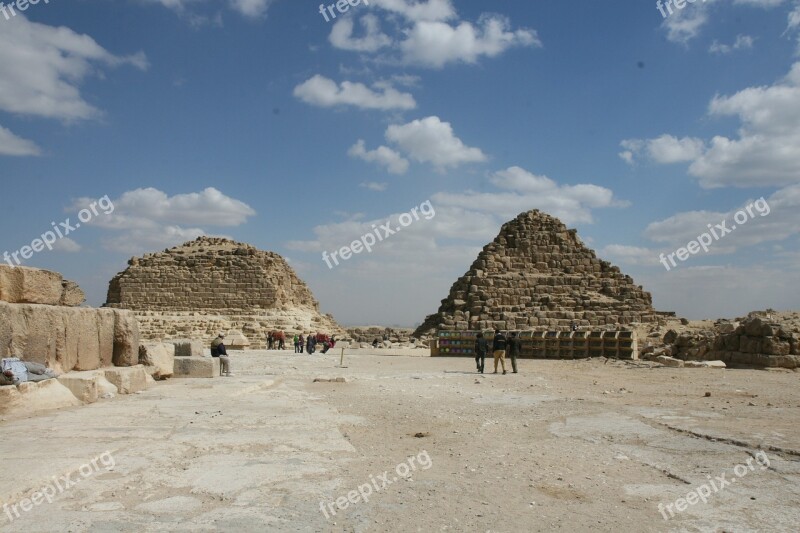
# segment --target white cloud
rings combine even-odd
[[[366,188],[373,191],[380,192],[386,191],[388,187],[388,183],[384,182],[362,182],[359,187]]]
[[[385,146],[381,146],[375,150],[367,151],[365,147],[365,142],[361,139],[348,150],[348,156],[361,159],[368,162],[374,162],[381,166],[385,167],[390,173],[397,174],[405,174],[409,167],[409,161],[397,152]]]
[[[0,155],[13,156],[37,156],[41,155],[41,150],[34,142],[17,136],[4,127],[0,126]]]
[[[728,45],[720,43],[715,39],[709,49],[710,53],[727,54],[735,50],[748,49],[752,49],[755,39],[751,36],[739,34],[732,45]]]
[[[709,249],[709,254],[731,254],[742,248],[760,245],[771,242],[778,243],[796,235],[800,224],[800,183],[777,191],[763,201],[759,199],[752,199],[726,212],[700,210],[696,211],[680,212],[666,219],[654,222],[648,225],[644,233],[646,237],[655,242],[661,243],[674,249],[683,246],[700,235],[714,230],[720,238],[714,240]],[[716,225],[721,225],[732,231],[723,235],[724,231]],[[739,221],[735,220],[735,215],[740,212]],[[748,213],[747,207],[755,203]]]
[[[449,167],[456,167],[466,163],[481,162],[488,160],[486,156],[479,148],[467,147],[454,133],[450,123],[441,121],[438,116],[431,116],[420,120],[415,120],[403,125],[392,125],[387,128],[385,135],[387,140],[395,144],[412,159],[418,162],[433,164],[440,172]]]
[[[432,198],[435,204],[445,207],[456,207],[476,212],[494,214],[505,220],[511,219],[521,212],[537,208],[557,217],[567,224],[588,223],[593,221],[591,210],[595,208],[622,207],[626,204],[615,199],[612,190],[592,184],[560,185],[546,176],[538,176],[520,167],[511,167],[505,170],[494,173],[489,180],[501,191],[497,192],[480,192],[470,191],[454,193],[442,192],[435,194]]]
[[[623,151],[619,156],[629,162],[644,154],[657,163],[690,162],[689,174],[698,178],[702,188],[770,186],[785,186],[800,182],[800,62],[794,64],[785,78],[770,86],[746,88],[731,96],[715,96],[709,104],[709,115],[713,117],[735,117],[739,119],[738,139],[717,135],[708,142],[692,137],[677,138],[667,134],[652,140],[629,139],[622,142]]]
[[[625,265],[635,265],[654,266],[659,264],[658,256],[658,252],[648,248],[625,245],[613,244],[606,246],[598,251],[598,255],[603,258],[610,258],[613,262]]]
[[[741,121],[738,140],[719,135],[713,138],[707,151],[693,162],[689,168],[690,175],[700,178],[701,187],[710,188],[728,186],[746,187],[751,186],[780,186],[796,183],[800,180],[800,63],[796,63],[787,77],[772,86],[747,88],[731,96],[716,96],[709,105],[709,114],[718,117],[735,116]]]
[[[192,24],[197,25],[205,24],[213,21],[219,18],[219,14],[211,17],[198,14],[192,11],[191,7],[199,7],[200,5],[210,3],[205,0],[144,0],[150,3],[156,3],[164,6],[187,18]],[[226,2],[231,9],[248,18],[259,18],[263,17],[274,0],[228,0]]]
[[[634,157],[644,154],[657,163],[666,164],[693,161],[704,153],[704,143],[701,139],[686,137],[679,139],[673,136],[665,134],[655,139],[646,140],[630,139],[622,141],[621,146],[627,150],[618,155],[631,165],[634,161]]]
[[[245,203],[227,196],[211,186],[200,192],[169,196],[156,188],[141,188],[123,193],[119,198],[112,200],[113,209],[98,209],[101,213],[88,223],[92,226],[121,233],[104,241],[108,249],[128,253],[136,253],[178,244],[208,233],[197,225],[217,227],[239,226],[257,213]],[[79,197],[66,211],[73,212],[86,207],[96,199]]]
[[[90,36],[77,33],[66,27],[54,27],[32,22],[22,15],[17,15],[11,23],[4,24],[0,36],[0,101],[0,110],[16,114],[68,120],[98,118],[102,112],[84,100],[80,93],[79,86],[87,77],[96,73],[96,64],[112,67],[129,64],[143,70],[148,66],[146,58],[142,52],[131,56],[116,56],[97,44]]]
[[[684,8],[677,8],[666,0],[662,3],[663,13],[667,15],[662,24],[662,28],[666,30],[668,40],[679,44],[686,45],[699,35],[710,19],[709,13],[712,9],[728,7],[729,2],[714,0],[705,0],[689,3],[684,3]],[[778,7],[784,4],[786,0],[733,0],[732,5],[743,5],[749,7],[768,9]],[[670,3],[670,8],[665,7]]]
[[[63,237],[55,242],[53,245],[53,249],[59,251],[67,253],[76,253],[82,250],[82,248],[80,244],[68,237]]]
[[[294,88],[295,97],[309,104],[324,107],[331,107],[345,105],[349,105],[364,109],[392,110],[393,109],[407,110],[416,108],[416,102],[411,94],[399,92],[383,81],[376,92],[363,84],[345,81],[338,85],[332,80],[320,75],[316,75]]]
[[[448,20],[456,17],[456,11],[452,4],[451,0],[430,0],[426,1],[390,0],[371,0],[370,5],[377,7],[395,14],[399,14],[409,21],[431,21]]]
[[[435,21],[419,21],[407,33],[407,37],[400,45],[405,63],[434,68],[441,68],[450,63],[476,63],[482,56],[495,57],[512,47],[525,46],[542,46],[535,30],[528,29],[510,30],[510,23],[507,18],[494,15],[483,15],[477,25],[464,21],[454,27],[445,22]]]
[[[392,39],[387,35],[380,31],[380,22],[378,17],[370,14],[360,18],[361,24],[365,30],[365,36],[358,38],[353,37],[354,27],[353,19],[349,17],[338,20],[333,27],[329,39],[332,45],[337,48],[350,51],[367,52],[374,52],[380,49],[392,45]]]

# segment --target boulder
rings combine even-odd
[[[142,343],[139,347],[139,363],[148,367],[152,367],[154,369],[148,372],[155,380],[166,379],[173,376],[174,370],[174,358],[175,346],[172,344],[156,343]]]
[[[206,356],[205,346],[200,340],[182,339],[175,340],[166,341],[174,346],[175,351],[174,356],[177,357],[201,357]]]
[[[726,364],[722,361],[685,361],[684,366],[687,368],[705,368],[726,369]]]
[[[238,330],[230,330],[226,335],[224,341],[226,349],[235,350],[243,350],[249,347],[250,343],[248,339],[244,336],[242,332]]]
[[[100,389],[99,382],[101,375],[93,371],[86,371],[84,372],[72,372],[60,375],[57,380],[72,392],[77,399],[84,403],[95,403],[100,396]]]
[[[117,387],[119,394],[132,394],[146,389],[148,384],[147,375],[142,365],[128,367],[120,367],[104,369],[105,378],[115,386]]]
[[[81,405],[80,401],[73,395],[71,391],[56,379],[51,379],[39,382],[28,382],[22,383],[18,386],[6,386],[0,387],[0,415],[14,414],[27,415],[35,412]]]
[[[84,303],[85,299],[85,292],[79,287],[77,283],[67,280],[62,281],[62,293],[59,305],[71,307],[77,307]]]
[[[220,363],[218,358],[202,357],[179,357],[174,360],[174,378],[214,378],[220,376]]]

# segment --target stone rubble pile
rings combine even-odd
[[[746,318],[737,322],[718,321],[713,331],[679,332],[673,329],[666,332],[660,346],[651,345],[644,348],[642,357],[656,360],[660,357],[669,357],[682,361],[706,361],[719,360],[729,365],[755,366],[759,367],[800,368],[800,332],[798,328],[776,322],[758,313],[752,313]]]
[[[454,283],[447,298],[443,300],[437,314],[429,315],[413,336],[429,335],[436,330],[478,330],[499,328],[503,330],[566,329],[574,323],[583,328],[595,328],[610,325],[657,322],[657,315],[653,308],[651,295],[618,268],[600,259],[580,241],[575,230],[570,230],[556,218],[536,210],[521,214],[513,220],[504,224],[499,234],[492,243],[486,245],[467,273]]]

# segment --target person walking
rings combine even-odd
[[[277,335],[278,343],[278,349],[280,350],[284,350],[285,348],[285,334],[283,331],[279,331]]]
[[[484,374],[485,358],[489,348],[488,341],[484,338],[483,333],[478,333],[476,339],[474,351],[475,351],[475,359],[477,367],[477,371]]]
[[[522,346],[521,341],[517,333],[518,332],[512,332],[508,341],[507,345],[507,349],[508,355],[511,360],[512,367],[513,373],[518,373],[517,361],[517,357],[521,355]]]
[[[297,334],[296,333],[293,337],[294,353],[299,353],[299,339]]]
[[[299,353],[304,353],[305,347],[305,339],[302,333],[299,336]]]
[[[504,375],[507,374],[505,364],[506,346],[507,342],[506,338],[499,329],[495,330],[495,335],[493,339],[492,348],[494,360],[494,373],[498,373],[498,361],[501,363]]]
[[[220,359],[220,374],[229,377],[233,376],[230,370],[231,370],[230,360],[224,344],[224,334],[220,333],[211,343],[211,356]]]

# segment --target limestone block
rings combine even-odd
[[[769,355],[789,355],[791,351],[791,345],[789,341],[785,341],[773,336],[764,337],[762,344],[762,352]]]
[[[163,343],[142,343],[139,347],[139,364],[154,368],[153,370],[147,373],[157,380],[166,379],[172,376],[174,371],[174,345],[171,344],[167,345]]]
[[[119,394],[130,394],[147,389],[147,375],[142,365],[127,367],[119,367],[104,369],[105,378],[115,386],[117,387]]]
[[[75,282],[64,280],[62,283],[62,294],[60,300],[59,305],[63,306],[74,307],[80,306],[85,300],[85,293]]]
[[[218,358],[194,357],[179,357],[174,360],[174,373],[173,377],[178,378],[214,378],[220,376],[220,364]]]
[[[138,324],[135,316],[132,312],[114,309],[114,315],[115,319],[113,353],[113,363],[115,366],[122,367],[132,366],[138,364],[138,349],[140,338]]]
[[[100,391],[99,380],[101,376],[97,372],[89,371],[84,372],[72,372],[60,375],[57,380],[63,385],[68,388],[77,399],[84,403],[95,403],[98,399],[100,395]]]
[[[166,341],[174,346],[175,352],[175,357],[201,357],[205,356],[205,346],[202,341],[190,339],[179,339]]]
[[[233,350],[243,350],[250,346],[249,340],[245,337],[241,331],[237,330],[229,330],[225,337],[225,344],[226,348]]]
[[[722,361],[716,360],[714,361],[685,361],[684,366],[687,368],[703,368],[722,369],[726,369],[726,364]]]
[[[62,285],[63,277],[58,273],[45,270],[26,267],[22,266],[12,267],[5,265],[0,265],[0,300],[12,303],[27,303],[60,306],[63,289]]]
[[[81,405],[80,401],[73,395],[71,391],[56,379],[50,379],[40,382],[29,382],[23,383],[18,386],[8,386],[0,387],[0,414],[4,415],[11,414],[21,414],[28,415],[34,412]]]
[[[673,367],[677,368],[684,367],[685,362],[679,359],[674,358],[661,355],[663,356],[658,356],[654,358],[654,361],[662,364],[668,367]]]

